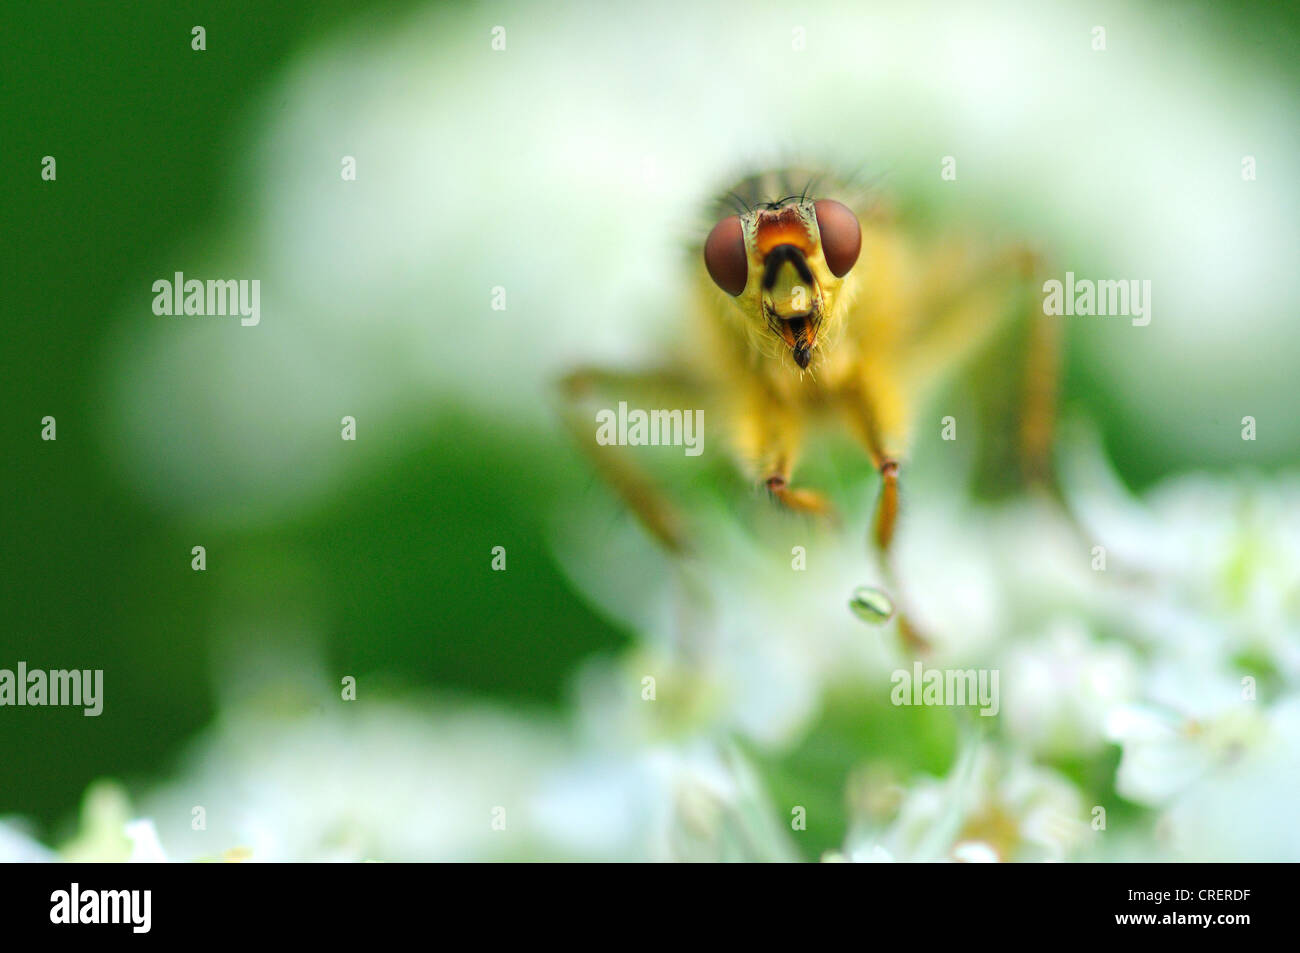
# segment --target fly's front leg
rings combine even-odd
[[[872,523],[871,542],[882,558],[887,560],[894,537],[900,507],[898,438],[887,434],[899,429],[901,402],[895,393],[886,391],[879,383],[873,388],[863,382],[844,393],[844,406],[850,425],[864,447],[882,481]]]
[[[821,516],[833,516],[833,510],[826,498],[818,491],[790,486],[790,481],[802,447],[803,422],[799,414],[775,402],[753,397],[733,418],[733,437],[739,452],[774,500],[790,510]]]
[[[881,486],[873,521],[873,538],[881,563],[882,571],[889,586],[897,593],[900,588],[897,570],[892,548],[900,508],[899,467],[898,461],[890,457],[884,457],[878,467],[881,479]],[[906,648],[920,655],[930,650],[930,642],[912,622],[910,613],[901,607],[898,613],[899,632]]]
[[[892,548],[901,507],[898,454],[890,448],[897,443],[883,434],[881,407],[888,413],[892,402],[862,387],[847,394],[847,408],[851,422],[880,477],[880,488],[873,516],[870,538],[880,562],[881,571],[889,588],[898,594],[900,587]],[[906,649],[919,654],[929,651],[930,643],[910,621],[911,614],[900,607],[897,613],[899,632]]]
[[[829,517],[833,515],[833,509],[823,494],[817,491],[804,488],[793,488],[788,485],[788,476],[775,474],[765,479],[765,485],[772,497],[786,507],[794,511]]]
[[[898,461],[886,457],[879,465],[879,471],[881,478],[881,487],[873,523],[873,538],[878,551],[883,557],[887,555],[893,541],[899,508],[898,469]]]

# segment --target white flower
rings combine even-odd
[[[556,554],[573,583],[643,640],[641,652],[626,662],[625,685],[652,676],[664,699],[681,706],[691,730],[705,734],[735,732],[777,750],[796,741],[817,712],[823,689],[829,681],[884,675],[897,665],[897,636],[890,627],[869,627],[847,608],[853,589],[876,576],[862,539],[853,534],[836,534],[753,506],[751,526],[707,508],[690,510],[696,555],[677,564],[665,558],[634,522],[595,502],[586,501],[583,510],[556,519]],[[635,691],[618,694],[631,717],[650,716]],[[797,545],[806,551],[806,570],[794,569],[792,551]],[[878,677],[882,698],[888,696],[888,680]],[[599,707],[602,722],[612,715]]]
[[[919,779],[906,794],[895,819],[886,828],[861,828],[851,835],[845,852],[851,859],[889,857],[906,861],[1052,861],[1068,859],[1084,845],[1088,834],[1082,797],[1068,781],[1051,771],[1034,766],[1017,755],[998,751],[986,744],[968,747],[946,780]]]
[[[1224,860],[1300,860],[1300,814],[1296,809],[1295,794],[1300,784],[1300,696],[1292,696],[1266,708],[1259,703],[1241,702],[1231,707],[1206,706],[1212,714],[1195,716],[1147,706],[1117,708],[1108,723],[1109,734],[1124,747],[1116,784],[1120,794],[1132,800],[1164,808],[1157,831],[1183,859]]]
[[[147,819],[139,819],[126,824],[126,835],[131,842],[131,852],[128,860],[132,863],[165,863],[168,859],[163,849],[153,822]]]
[[[1128,494],[1101,453],[1095,437],[1079,435],[1066,459],[1065,476],[1073,505],[1106,553],[1109,585],[1098,607],[1116,626],[1168,659],[1184,659],[1187,664],[1215,666],[1226,670],[1242,657],[1272,665],[1291,685],[1300,686],[1300,474],[1227,479],[1195,474],[1171,478],[1137,500]]]
[[[516,859],[535,858],[544,833],[531,815],[531,798],[537,786],[566,750],[557,730],[538,717],[527,718],[470,706],[408,705],[374,699],[302,716],[276,716],[256,711],[229,712],[196,744],[182,773],[142,800],[169,858],[186,861],[224,857],[263,861],[398,861]],[[204,825],[194,825],[194,807],[203,807]]]
[[[60,858],[52,851],[45,847],[27,833],[25,825],[14,819],[0,820],[0,863],[35,863],[56,861]]]
[[[1035,637],[1028,638],[1009,648],[1002,664],[1000,687],[1002,698],[1002,719],[1010,735],[1030,752],[1049,755],[1094,753],[1106,742],[1105,720],[1114,707],[1134,699],[1138,683],[1138,662],[1133,651],[1123,644],[1094,642],[1089,629],[1077,618],[1062,618]]]
[[[534,814],[561,855],[613,860],[688,861],[790,861],[798,856],[788,834],[778,826],[759,780],[742,755],[728,746],[697,740],[592,750],[559,767],[534,801]]]

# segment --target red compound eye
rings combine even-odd
[[[724,291],[733,297],[741,294],[747,283],[748,261],[740,219],[736,216],[730,216],[720,221],[711,231],[704,245],[704,256],[706,267],[713,281]]]
[[[818,200],[814,205],[823,252],[827,265],[836,277],[842,277],[849,272],[856,262],[861,250],[862,238],[860,224],[855,214],[843,204],[832,200]]]

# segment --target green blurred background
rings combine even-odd
[[[303,44],[348,24],[361,11],[399,12],[406,4],[312,3],[143,3],[120,9],[93,4],[6,9],[4,65],[6,194],[4,380],[7,402],[1,647],[9,661],[107,670],[108,715],[86,719],[79,709],[6,708],[0,722],[0,813],[28,815],[48,825],[69,815],[93,778],[155,775],[215,711],[209,642],[224,584],[257,588],[291,617],[319,607],[285,603],[284,579],[273,570],[281,550],[305,551],[318,575],[311,585],[330,595],[329,661],[349,673],[396,672],[412,684],[463,690],[526,703],[555,705],[574,662],[593,651],[623,644],[625,637],[588,610],[566,587],[543,549],[538,509],[549,463],[502,434],[485,433],[466,420],[461,434],[412,435],[411,449],[288,529],[260,534],[201,527],[213,569],[195,574],[188,555],[200,530],[147,507],[104,460],[98,390],[111,304],[122,294],[123,279],[240,200],[225,190],[247,103]],[[509,538],[513,572],[485,577],[481,570],[493,543]],[[187,35],[200,22],[212,38],[240,35],[238,44],[210,41],[205,56],[192,53]],[[59,159],[57,188],[50,189],[30,172],[47,153]],[[50,413],[59,422],[57,442],[34,441],[30,422]],[[437,630],[475,633],[471,640],[435,640]]]
[[[557,708],[578,660],[626,644],[629,636],[598,616],[568,587],[549,555],[545,539],[546,502],[581,469],[570,452],[548,453],[534,435],[482,424],[472,408],[440,415],[437,430],[408,414],[402,442],[387,445],[383,461],[278,526],[247,526],[218,514],[196,521],[140,492],[105,453],[104,367],[128,280],[152,273],[195,233],[245,213],[246,196],[233,186],[251,103],[265,96],[288,62],[322,38],[365,40],[371,30],[416,4],[308,2],[7,5],[3,13],[4,247],[3,312],[4,543],[0,551],[0,664],[106,669],[106,715],[89,720],[76,709],[6,709],[0,713],[0,814],[26,814],[45,827],[68,819],[88,783],[98,777],[155,778],[166,773],[185,740],[210,721],[217,706],[213,632],[239,627],[250,605],[267,609],[247,637],[268,617],[310,622],[323,634],[330,669],[487,697],[515,706]],[[1180,4],[1198,34],[1210,29],[1229,56],[1256,71],[1296,76],[1300,10],[1293,4],[1204,3]],[[1067,401],[1086,401],[1129,485],[1142,488],[1186,463],[1151,441],[1093,385],[1091,365],[1073,361]],[[509,538],[511,573],[482,572],[490,547]],[[208,29],[208,49],[201,57],[189,50],[188,30],[198,22]],[[41,182],[38,162],[47,153],[58,157],[58,184]],[[209,570],[192,573],[189,552],[198,541],[207,547]],[[39,440],[39,421],[47,414],[58,418],[58,442]],[[1289,452],[1275,447],[1259,460],[1265,468],[1285,464]],[[1275,122],[1294,125],[1294,113],[1279,113]]]

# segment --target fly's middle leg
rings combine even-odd
[[[575,444],[594,466],[605,482],[633,513],[644,529],[670,553],[683,556],[692,549],[684,520],[678,508],[624,447],[605,447],[596,445],[591,406],[606,406],[636,394],[650,397],[652,403],[675,403],[681,406],[697,405],[702,397],[699,384],[684,374],[670,369],[626,371],[592,367],[583,367],[570,372],[559,382],[561,399],[560,418]]]

